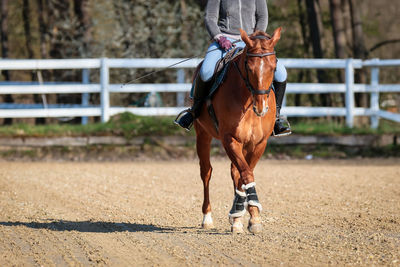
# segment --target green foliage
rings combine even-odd
[[[293,123],[292,128],[294,133],[298,134],[311,135],[325,134],[328,135],[351,135],[384,134],[400,134],[400,125],[397,123],[391,121],[381,120],[380,124],[378,129],[372,129],[368,126],[349,128],[339,123],[331,121],[321,121],[324,119],[318,119],[316,120],[303,120]]]
[[[0,136],[7,137],[46,137],[69,136],[87,136],[91,135],[98,136],[111,135],[118,136],[122,136],[129,139],[135,136],[158,135],[162,136],[177,135],[187,135],[187,132],[174,124],[172,117],[146,117],[134,115],[130,113],[122,113],[111,118],[109,122],[105,123],[96,123],[84,125],[59,124],[39,125],[34,126],[26,124],[16,124],[9,126],[4,126],[0,127]],[[194,131],[191,132],[193,135]]]
[[[182,135],[186,135],[186,132],[182,129],[173,124],[173,117],[145,117],[139,116],[129,113],[123,113],[114,117],[106,124],[107,132],[115,135],[122,136],[129,139],[135,136],[146,136],[151,135],[155,136]]]

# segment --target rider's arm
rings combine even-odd
[[[218,26],[219,13],[220,7],[220,0],[208,0],[207,7],[206,6],[205,22],[206,28],[208,32],[212,39],[217,40],[222,34]]]
[[[266,31],[268,24],[268,12],[267,5],[265,0],[256,0],[256,25],[255,29],[258,30]]]

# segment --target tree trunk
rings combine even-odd
[[[44,59],[48,58],[47,49],[46,37],[47,35],[47,27],[45,21],[45,11],[43,3],[43,0],[37,0],[37,7],[38,19],[39,29],[40,49],[40,55],[42,59]]]
[[[33,59],[34,55],[32,47],[32,38],[30,26],[30,20],[31,20],[29,12],[30,10],[29,1],[27,0],[23,0],[22,16],[25,36],[25,44],[28,56],[29,59]],[[41,98],[38,94],[34,94],[31,101],[35,103],[39,103],[41,102]],[[36,118],[35,120],[35,124],[44,124],[45,121],[44,118]],[[31,81],[35,81],[35,72],[31,70]]]
[[[81,42],[82,49],[80,52],[80,57],[91,57],[90,49],[92,36],[92,25],[90,17],[89,6],[89,0],[74,0],[74,10],[79,22],[77,30],[77,39]],[[83,97],[86,95],[89,100],[90,94],[85,94],[79,94],[80,103],[83,103]],[[79,119],[82,123],[83,117]]]
[[[39,54],[41,59],[48,59],[48,39],[49,35],[48,28],[48,23],[47,25],[45,19],[47,16],[47,12],[46,8],[49,4],[44,0],[36,0],[37,12],[37,17],[39,29]],[[50,81],[52,76],[51,71],[47,70],[39,70],[37,73],[38,76],[37,79],[39,82],[46,81]],[[35,103],[43,103],[43,101],[49,102],[51,103],[55,102],[56,96],[54,95],[35,95]],[[46,122],[50,122],[54,120],[50,118],[39,118],[34,122],[37,124],[45,124]],[[40,74],[40,79],[38,78]]]
[[[206,7],[207,3],[207,0],[196,0],[196,3],[199,4],[202,9]]]
[[[321,42],[322,36],[322,29],[321,11],[320,6],[318,0],[306,0],[307,13],[308,17],[308,25],[309,23],[311,41],[313,49],[313,54],[315,58],[323,58],[324,55]],[[331,102],[330,95],[324,94],[320,94],[321,105],[326,106],[331,106]],[[321,70],[317,70],[317,74],[318,82],[321,83],[325,82],[326,76],[325,71]]]
[[[34,57],[32,46],[32,38],[30,28],[30,24],[29,9],[30,11],[29,5],[29,1],[27,0],[23,0],[23,6],[22,13],[23,23],[25,35],[25,43],[28,55],[28,58],[31,59]]]
[[[1,3],[1,42],[2,58],[8,58],[8,0],[2,0]],[[4,102],[7,103],[14,103],[12,95],[5,95],[4,98]],[[5,81],[9,81],[10,79],[9,71],[7,70],[3,70],[2,73],[3,76]],[[3,120],[3,125],[8,125],[12,124],[12,118],[7,118]]]
[[[349,2],[351,14],[351,19],[353,43],[353,49],[354,57],[360,59],[366,59],[368,56],[368,52],[365,43],[364,39],[364,35],[360,10],[356,8],[357,4],[356,6],[357,1],[355,0],[348,0]]]
[[[342,10],[342,4],[341,0],[329,0],[332,29],[333,39],[334,40],[335,54],[336,58],[341,58],[343,59],[347,57],[346,48],[346,34],[345,27]],[[345,79],[344,71],[338,71],[337,75],[340,82],[343,83]],[[345,97],[342,93],[340,98],[343,105],[345,105]]]
[[[331,19],[333,31],[332,30],[335,49],[335,54],[337,58],[346,58],[346,40],[345,27],[342,15],[341,4],[341,0],[329,0],[330,4],[330,7]]]
[[[360,1],[352,0],[348,0],[349,6],[350,6],[351,20],[352,33],[353,41],[353,54],[355,58],[360,59],[366,59],[368,54],[364,40],[364,35],[361,18],[360,11],[357,7],[357,3],[360,7]],[[369,95],[362,93],[355,94],[355,99],[357,106],[365,107],[369,107]],[[356,70],[355,75],[355,83],[361,83],[365,84],[367,80],[365,71],[363,70]],[[368,123],[368,120],[365,121]]]
[[[353,46],[352,30],[351,15],[350,7],[349,2],[348,0],[341,0],[340,6],[342,23],[343,25],[343,31],[345,35],[346,44],[345,49],[347,54],[351,54],[351,49]]]
[[[313,49],[313,53],[315,58],[323,58],[323,52],[321,42],[321,30],[319,25],[320,23],[318,22],[320,14],[317,12],[320,11],[316,8],[319,4],[314,0],[306,0],[307,11],[308,17],[308,22],[310,30],[310,35]]]
[[[303,43],[304,57],[307,58],[309,57],[310,45],[310,40],[309,36],[307,32],[307,20],[305,12],[306,12],[304,5],[304,0],[297,0],[299,15],[298,17],[302,35]],[[298,75],[299,82],[312,82],[310,70],[306,69],[304,70],[300,70],[299,77]],[[295,106],[300,106],[301,96],[300,94],[296,94],[295,97]],[[315,103],[315,95],[309,95],[309,98],[311,103]]]
[[[181,14],[182,27],[180,37],[182,44],[183,50],[185,54],[189,52],[189,36],[188,38],[189,32],[189,27],[188,29],[189,24],[187,22],[186,24],[187,14],[187,9],[185,0],[180,0]]]
[[[92,26],[90,18],[89,7],[88,8],[89,2],[89,0],[74,0],[74,10],[79,22],[79,25],[77,30],[78,34],[78,39],[82,41],[83,48],[80,54],[81,57],[90,57],[90,44],[92,37]]]

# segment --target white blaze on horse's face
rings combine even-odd
[[[247,88],[251,91],[253,104],[253,109],[257,116],[263,117],[268,111],[268,102],[275,70],[276,66],[276,58],[274,48],[280,37],[281,28],[279,28],[274,31],[273,37],[270,37],[262,31],[257,31],[249,37],[246,32],[241,29],[240,28],[241,38],[246,44],[246,57],[244,61],[244,66],[247,73],[247,79],[241,77],[245,80]]]
[[[274,66],[270,66],[270,63],[268,57],[261,57],[259,58],[254,58],[255,62],[255,70],[251,71],[254,76],[254,80],[257,87],[255,87],[256,91],[268,90],[270,88],[272,81],[271,77],[274,77],[270,73],[274,71]],[[253,110],[257,116],[262,117],[266,115],[269,109],[268,101],[270,93],[265,94],[253,94]]]

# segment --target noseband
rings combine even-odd
[[[263,53],[250,53],[246,52],[245,62],[246,74],[247,77],[244,77],[237,64],[237,62],[234,62],[234,64],[249,91],[250,91],[252,95],[265,95],[265,94],[269,95],[269,94],[272,89],[272,82],[271,84],[267,90],[256,90],[251,84],[249,80],[249,70],[247,62],[248,57],[258,57],[262,58],[263,57],[275,55],[275,51],[271,52]],[[251,39],[268,39],[268,37],[262,36],[253,36],[255,37],[251,37]]]

